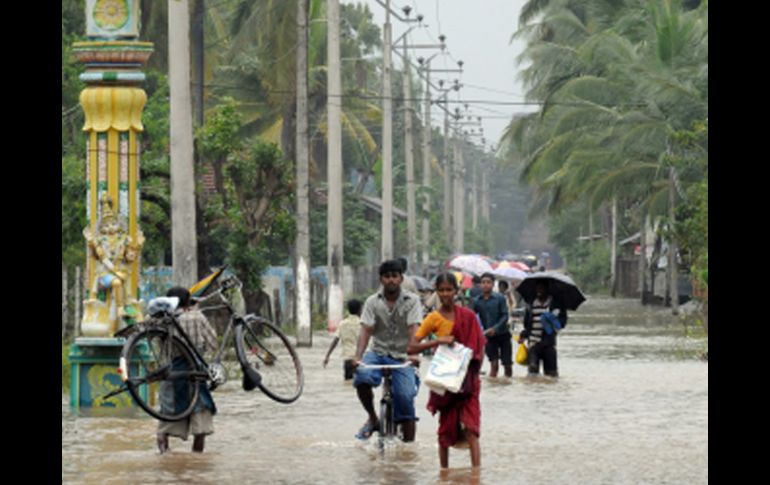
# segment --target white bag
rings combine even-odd
[[[424,379],[424,383],[432,390],[441,396],[447,391],[455,393],[459,391],[463,383],[472,355],[472,349],[456,342],[451,345],[439,345],[431,361],[427,374]]]

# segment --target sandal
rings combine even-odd
[[[360,440],[365,440],[369,439],[374,432],[379,430],[379,422],[376,426],[372,426],[370,422],[366,420],[366,422],[358,432],[355,437]]]

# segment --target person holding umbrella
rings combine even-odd
[[[523,322],[524,329],[520,333],[518,341],[529,340],[528,353],[528,376],[535,376],[539,374],[541,360],[542,361],[544,374],[553,377],[558,377],[556,338],[558,331],[564,328],[567,323],[567,311],[563,304],[549,293],[549,280],[541,279],[534,283],[535,298],[526,304]]]
[[[556,336],[559,330],[563,329],[567,323],[567,310],[576,310],[585,301],[585,297],[572,279],[567,275],[554,271],[546,271],[529,275],[517,286],[517,291],[527,304],[525,310],[523,323],[524,329],[520,334],[519,339],[520,344],[525,339],[529,340],[528,359],[529,375],[538,375],[541,360],[543,361],[544,374],[558,378],[556,343]]]

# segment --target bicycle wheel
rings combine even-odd
[[[205,380],[206,373],[198,369],[192,353],[184,342],[177,337],[171,338],[166,329],[146,329],[132,336],[123,347],[120,360],[120,368],[128,389],[137,404],[151,416],[164,421],[178,421],[185,418],[191,414],[198,400],[200,392],[199,383]]]
[[[270,322],[257,319],[250,319],[242,324],[236,326],[236,349],[238,360],[243,366],[255,369],[261,376],[261,382],[257,385],[269,398],[282,403],[290,403],[298,399],[302,392],[304,376],[300,361],[293,346],[283,332]]]
[[[380,417],[379,415],[380,423],[380,436],[386,438],[395,436],[396,432],[393,413],[393,409],[392,402],[385,400],[381,400],[380,405]]]

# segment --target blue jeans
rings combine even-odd
[[[418,419],[415,414],[414,401],[419,388],[419,379],[413,366],[391,370],[392,384],[392,391],[394,406],[394,419],[396,423],[403,421],[417,421]],[[364,369],[357,367],[353,382],[353,386],[367,385],[378,388],[382,380],[382,369]],[[364,356],[361,362],[371,365],[395,365],[400,364],[404,362],[369,350]]]

